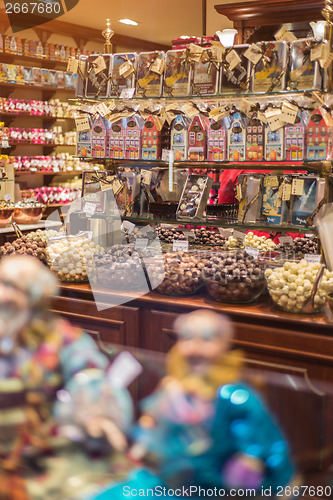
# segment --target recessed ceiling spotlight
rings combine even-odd
[[[129,25],[137,26],[138,24],[137,22],[129,19],[122,19],[118,21],[118,22]]]
[[[186,39],[193,38],[195,37],[183,35],[179,37],[181,38],[179,39]]]

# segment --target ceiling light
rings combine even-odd
[[[119,22],[124,24],[129,25],[137,26],[138,24],[137,22],[129,19],[122,19],[117,22]]]
[[[181,38],[179,39],[186,39],[193,38],[195,37],[183,35],[179,37]]]

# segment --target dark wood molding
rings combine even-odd
[[[41,40],[45,42],[53,34],[68,36],[74,39],[74,40],[81,49],[89,41],[104,43],[104,39],[101,33],[104,26],[101,26],[101,30],[96,30],[98,29],[73,24],[56,20],[52,20],[35,28],[34,29]],[[113,45],[130,49],[142,51],[161,50],[169,50],[171,46],[160,44],[145,40],[133,37],[129,37],[115,33],[111,41]],[[8,18],[3,9],[0,9],[0,25],[2,33],[9,27]],[[17,34],[19,37],[19,32]]]

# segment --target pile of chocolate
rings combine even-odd
[[[195,236],[195,240],[194,243],[197,244],[201,245],[218,246],[223,246],[223,248],[226,244],[226,238],[221,235],[219,231],[216,231],[208,229],[196,229],[192,231]]]
[[[143,286],[146,288],[147,286],[142,263],[139,252],[127,245],[114,245],[113,247],[105,251],[99,252],[94,255],[94,259],[96,268],[96,275],[98,283],[116,290],[130,290],[139,288]]]
[[[203,276],[205,284],[209,293],[215,300],[223,302],[242,303],[250,302],[254,300],[261,294],[265,287],[264,266],[243,250],[240,250],[235,253],[223,252],[215,252],[206,263],[203,272]]]
[[[301,259],[304,255],[309,254],[318,254],[318,244],[317,240],[304,237],[296,237],[292,243],[284,243],[277,245],[276,250],[282,253],[282,257],[289,259]]]
[[[12,242],[7,242],[2,246],[0,248],[0,256],[13,255],[13,254],[24,255],[30,255],[36,257],[45,264],[47,260],[47,253],[46,251],[47,243],[40,238],[32,239],[25,235]]]
[[[164,227],[158,227],[157,229],[157,233],[159,238],[161,242],[171,243],[175,240],[186,240],[186,236],[179,230],[175,228],[171,227],[166,227],[162,226]]]

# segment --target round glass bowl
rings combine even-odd
[[[283,266],[266,270],[267,287],[272,301],[281,309],[287,312],[294,313],[305,313],[304,306],[312,293],[314,282],[320,267],[319,263],[311,263],[304,260],[297,262],[286,261]],[[314,312],[318,312],[322,309],[326,302],[328,293],[333,291],[333,271],[332,273],[325,269],[321,282],[319,284],[317,292],[314,298]]]
[[[7,225],[11,223],[13,214],[14,212],[14,207],[10,208],[6,208],[6,207],[0,209],[0,228],[6,227]]]
[[[254,301],[264,292],[266,284],[263,264],[258,261],[243,250],[239,250],[236,252],[215,252],[205,264],[203,271],[203,280],[208,293],[213,299],[219,302],[234,303],[249,303]]]

